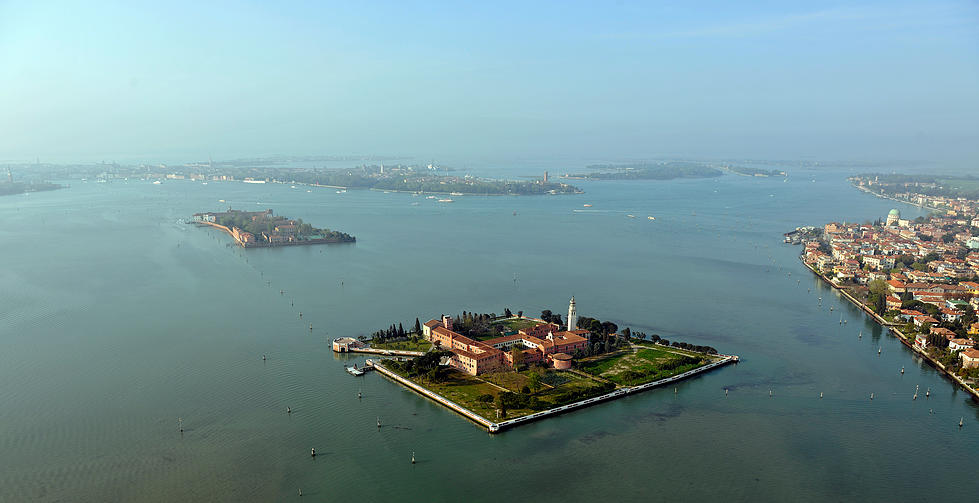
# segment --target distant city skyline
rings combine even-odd
[[[979,159],[979,6],[973,2],[808,2],[766,5],[718,3],[655,5],[642,2],[454,5],[449,3],[297,5],[180,2],[137,7],[124,3],[12,2],[0,4],[0,161],[197,160],[271,155],[368,154],[481,160],[531,158],[727,158],[927,160],[963,169]]]

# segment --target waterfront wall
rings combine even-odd
[[[421,386],[397,374],[380,364],[375,362],[373,366],[376,370],[385,375],[406,386],[414,391],[443,405],[477,423],[491,431],[495,431],[499,428],[494,428],[494,423],[436,393],[432,392]]]

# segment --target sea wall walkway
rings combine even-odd
[[[730,363],[735,363],[739,361],[739,357],[735,355],[719,355],[720,359],[708,364],[671,377],[632,387],[624,387],[605,394],[513,419],[500,422],[493,422],[460,405],[409,380],[398,375],[375,362],[370,362],[378,371],[417,392],[449,408],[486,428],[493,434],[508,428],[592,405],[679,381]]]
[[[399,350],[372,348],[349,348],[345,351],[351,353],[362,353],[383,355],[406,356],[423,356],[427,353],[420,351]]]

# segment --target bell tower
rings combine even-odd
[[[567,326],[569,331],[577,330],[577,323],[576,306],[574,297],[572,296],[569,306],[567,320]]]

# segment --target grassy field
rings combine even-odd
[[[974,192],[979,191],[979,179],[962,179],[951,178],[947,179],[940,179],[939,182],[944,186],[951,189],[967,192]]]
[[[683,350],[650,344],[635,345],[634,351],[621,352],[611,355],[595,357],[583,360],[580,364],[580,370],[613,382],[619,385],[638,385],[676,375],[709,363],[711,359],[705,355]]]
[[[550,369],[531,369],[520,372],[505,371],[473,376],[454,370],[449,371],[443,381],[435,383],[419,377],[409,378],[414,382],[490,420],[503,419],[496,417],[496,399],[499,394],[507,391],[520,395],[522,388],[530,384],[529,373],[536,371],[541,377],[542,387],[536,392],[524,396],[537,407],[509,408],[505,419],[512,419],[610,391],[599,381],[570,372]],[[493,401],[487,402],[479,399],[485,395],[492,395]],[[390,369],[402,375],[397,369]]]
[[[527,319],[509,319],[507,320],[494,323],[496,325],[502,325],[507,327],[507,331],[518,331],[522,329],[529,328],[541,322]]]
[[[430,350],[432,343],[423,339],[418,339],[420,340],[416,343],[409,341],[388,342],[377,344],[372,343],[370,347],[377,349],[397,350],[408,351],[420,351],[424,352]]]

